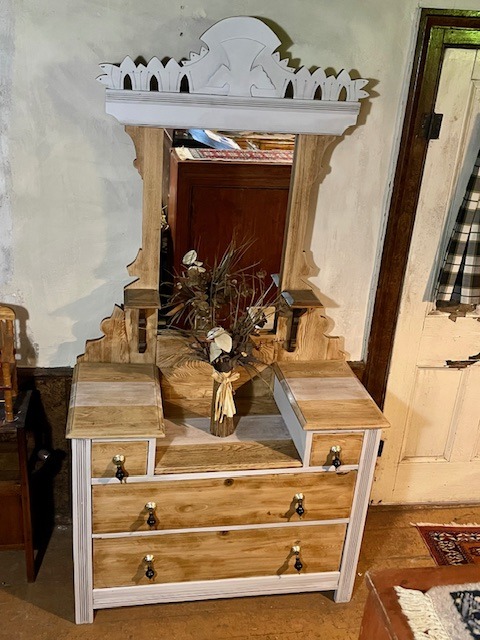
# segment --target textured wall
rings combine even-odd
[[[192,1],[187,4],[146,0],[140,3],[123,0],[42,0],[2,0],[1,49],[3,93],[0,114],[0,166],[5,194],[0,206],[0,300],[13,304],[19,316],[22,363],[46,367],[71,365],[84,347],[85,339],[100,336],[99,323],[122,298],[122,289],[128,278],[125,266],[134,259],[140,244],[141,180],[132,165],[135,149],[119,124],[104,113],[104,88],[95,81],[99,63],[120,61],[127,54],[149,58],[155,55],[179,58],[198,48],[198,36],[217,20],[230,15],[252,15],[275,20],[278,33],[294,43],[289,50],[292,60],[305,64],[359,71],[361,77],[370,78],[371,100],[361,108],[360,126],[336,145],[320,191],[315,222],[309,232],[316,275],[314,279],[332,318],[332,334],[345,335],[349,359],[361,359],[370,295],[381,238],[403,92],[414,31],[416,0],[366,0],[360,3],[353,0],[300,0],[294,4],[268,0],[241,0],[233,5],[217,0]]]

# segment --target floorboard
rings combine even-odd
[[[71,531],[64,526],[55,530],[35,583],[26,584],[22,551],[5,551],[0,553],[0,590],[1,636],[18,640],[120,640],[135,640],[139,638],[155,638],[173,640],[351,640],[357,639],[366,596],[364,574],[369,569],[435,566],[411,522],[480,522],[480,505],[443,508],[416,508],[372,507],[369,511],[353,599],[348,604],[334,604],[331,593],[301,594],[147,606],[97,611],[94,624],[77,626],[73,622],[73,594],[71,548]]]

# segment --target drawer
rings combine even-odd
[[[341,450],[339,455],[342,465],[355,465],[359,463],[363,440],[363,434],[318,434],[314,433],[312,437],[312,446],[310,458],[310,466],[332,466],[333,455],[330,449],[334,446],[340,446]]]
[[[297,493],[304,493],[302,520],[325,520],[349,517],[356,477],[356,470],[345,474],[315,473],[271,474],[266,475],[234,478],[212,478],[203,480],[148,482],[93,486],[93,533],[124,532],[150,530],[146,522],[149,513],[145,506],[148,501],[156,503],[154,514],[157,523],[151,529],[173,529],[199,527],[298,522],[300,518],[296,511],[299,502],[294,498]]]
[[[148,441],[142,441],[124,442],[121,441],[117,442],[92,442],[92,477],[115,477],[117,468],[112,459],[115,455],[120,454],[125,457],[124,465],[124,469],[128,475],[146,475],[147,469]]]
[[[230,578],[242,578],[256,576],[297,574],[294,567],[295,557],[291,550],[293,545],[300,545],[300,559],[303,565],[302,573],[312,573],[339,570],[340,561],[346,529],[346,525],[337,524],[211,532],[168,534],[116,538],[112,539],[93,539],[94,572],[94,588]],[[153,567],[155,574],[151,580],[145,576],[146,566],[144,558],[147,553],[154,556]]]

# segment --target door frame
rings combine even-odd
[[[425,118],[434,111],[444,52],[446,47],[480,48],[480,11],[451,11],[424,9],[421,12],[416,46],[390,206],[384,242],[365,365],[362,381],[379,406],[383,407],[405,275],[428,146],[428,140],[425,134]]]

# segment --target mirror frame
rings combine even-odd
[[[78,360],[112,362],[159,363],[157,334],[162,213],[162,180],[164,161],[164,128],[218,128],[226,131],[244,129],[268,132],[295,133],[296,140],[290,187],[279,290],[293,292],[293,297],[306,299],[302,292],[313,293],[307,279],[313,274],[307,260],[306,232],[316,208],[317,189],[322,169],[322,161],[327,147],[350,126],[356,123],[360,107],[359,99],[369,96],[363,89],[368,80],[354,80],[344,70],[337,76],[327,76],[321,67],[312,73],[305,68],[293,69],[277,53],[281,41],[266,24],[257,18],[233,17],[220,21],[205,32],[201,39],[207,46],[181,65],[171,59],[165,65],[154,57],[146,66],[127,57],[120,65],[102,64],[103,74],[97,79],[106,85],[106,110],[120,121],[133,141],[137,156],[134,163],[143,180],[142,225],[142,245],[135,260],[127,267],[128,273],[135,280],[125,287],[123,307],[116,305],[111,316],[100,323],[104,337],[87,341],[85,352]],[[296,350],[291,353],[279,347],[288,339],[288,321],[279,317],[276,334],[271,342],[275,343],[273,360],[343,359],[342,339],[325,335],[328,322],[318,301],[306,307],[301,319]],[[180,93],[183,77],[189,81],[190,93]],[[284,97],[289,85],[293,86],[293,99]],[[127,75],[131,89],[125,89]],[[338,99],[343,92],[347,100]],[[152,90],[152,76],[156,81]],[[245,68],[250,69],[245,78]]]

